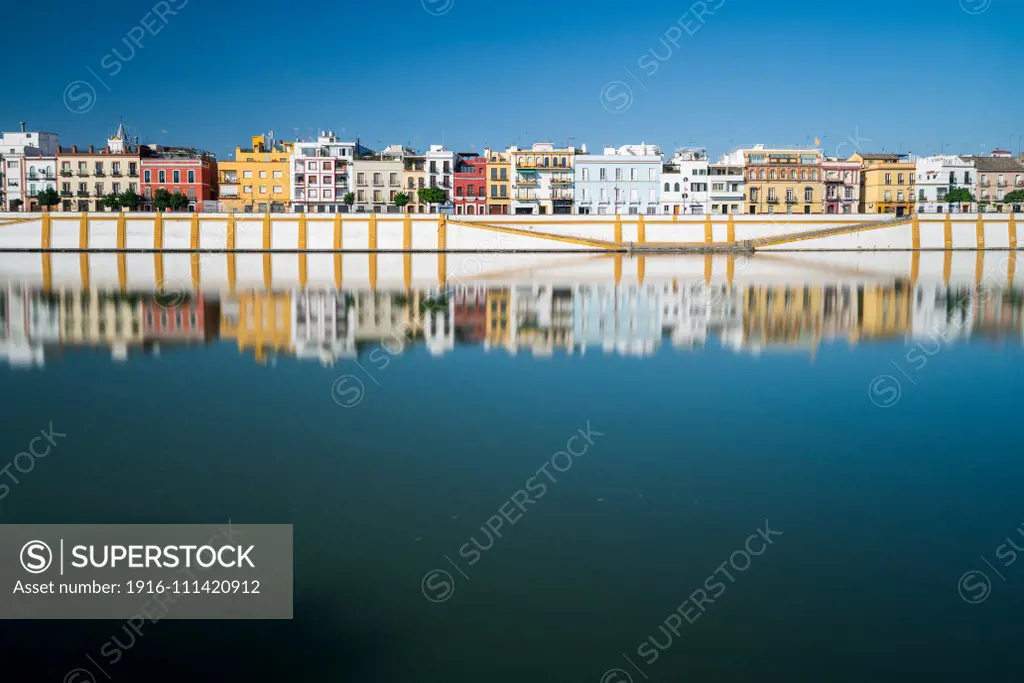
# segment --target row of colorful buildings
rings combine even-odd
[[[161,188],[187,196],[189,210],[252,213],[279,212],[336,213],[431,213],[440,211],[463,215],[647,214],[652,215],[759,214],[897,214],[945,212],[1019,212],[1024,204],[1024,159],[999,148],[986,156],[944,155],[917,157],[906,154],[858,152],[843,160],[815,148],[773,148],[761,144],[732,151],[713,163],[702,148],[679,149],[667,157],[657,145],[641,144],[606,148],[595,154],[582,147],[537,143],[528,148],[484,149],[482,153],[452,151],[439,144],[422,151],[396,144],[377,151],[324,130],[315,140],[278,141],[264,135],[254,136],[249,147],[236,147],[233,160],[217,161],[214,155],[192,148],[142,145],[128,136],[122,123],[101,149],[59,146],[57,134],[22,132],[0,134],[1,206],[5,211],[34,210],[37,193],[49,187],[58,190],[64,211],[101,211],[104,194],[130,190],[143,195],[143,210],[152,210],[154,193]],[[446,200],[430,204],[422,200],[419,190],[438,187]],[[969,197],[953,203],[943,201],[951,190],[968,190]]]
[[[169,353],[185,345],[227,340],[260,362],[285,356],[332,365],[339,359],[361,357],[383,342],[393,354],[410,343],[423,344],[432,355],[443,355],[461,344],[536,356],[593,351],[632,356],[647,356],[667,345],[684,350],[704,347],[713,337],[732,350],[755,353],[777,349],[804,349],[811,353],[828,340],[858,341],[929,338],[941,330],[944,343],[976,336],[1020,342],[1024,337],[1024,293],[1021,289],[954,287],[897,280],[890,283],[849,283],[829,285],[747,285],[734,287],[676,282],[621,286],[602,281],[564,286],[540,283],[511,286],[459,286],[445,290],[303,290],[162,296],[158,294],[60,288],[47,293],[20,283],[0,286],[0,356],[14,366],[40,366],[47,354],[82,347],[107,347],[119,361],[138,353]]]

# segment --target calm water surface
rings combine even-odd
[[[0,622],[5,663],[14,680],[59,681],[76,666],[116,681],[604,681],[1017,681],[1024,568],[1010,542],[1024,549],[1020,424],[1022,293],[1011,281],[945,284],[941,277],[814,280],[794,272],[780,280],[707,285],[671,279],[617,286],[612,279],[487,284],[432,290],[250,291],[156,298],[150,293],[91,292],[12,281],[4,288],[3,452],[11,457],[48,424],[68,436],[0,501],[1,523],[291,523],[295,530],[295,619],[288,622],[179,622],[152,623],[115,664],[99,655],[113,635],[127,641],[120,622]]]

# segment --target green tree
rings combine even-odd
[[[1014,190],[1005,195],[1002,201],[1005,203],[1009,203],[1013,204],[1018,203],[1024,203],[1024,190]]]
[[[117,210],[121,208],[120,194],[115,193],[111,193],[103,196],[101,203],[104,207],[113,210]]]
[[[394,197],[393,202],[397,207],[401,208],[405,206],[410,202],[411,198],[407,193],[401,192],[397,192]]]
[[[184,195],[179,192],[176,192],[170,196],[170,208],[174,211],[178,211],[186,209],[189,203],[189,199]]]
[[[154,206],[157,210],[162,212],[171,206],[171,195],[165,188],[159,188],[154,192],[153,202]]]
[[[143,199],[141,195],[130,189],[123,192],[119,195],[119,204],[124,208],[131,210],[137,210],[142,203]]]
[[[48,188],[41,190],[36,196],[36,200],[39,206],[47,208],[58,205],[61,201],[60,196],[56,189],[48,187]]]
[[[448,199],[447,193],[442,188],[436,187],[428,187],[418,189],[417,193],[421,201],[430,205],[438,205],[446,203]]]
[[[974,202],[974,197],[968,189],[964,188],[955,188],[948,191],[941,201],[943,201],[949,204],[951,209],[954,204],[968,204]]]
[[[352,192],[347,192],[343,197],[343,203],[350,207],[355,203],[355,194]]]

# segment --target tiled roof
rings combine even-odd
[[[898,161],[906,157],[906,154],[884,153],[861,153],[860,156],[865,160],[875,160],[894,161]]]
[[[962,157],[973,162],[977,171],[984,172],[1014,172],[1019,173],[1024,172],[1024,164],[1022,164],[1020,159],[1000,157],[986,157],[977,156],[973,157]]]

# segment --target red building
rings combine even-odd
[[[143,210],[154,211],[153,198],[157,190],[162,188],[173,194],[180,193],[189,199],[188,211],[202,211],[204,202],[217,199],[218,170],[216,158],[210,153],[190,148],[156,146],[148,149],[148,154],[144,151],[141,159]]]
[[[486,213],[486,158],[475,154],[464,153],[459,155],[459,159],[454,173],[454,193],[453,202],[455,214],[482,215]]]

